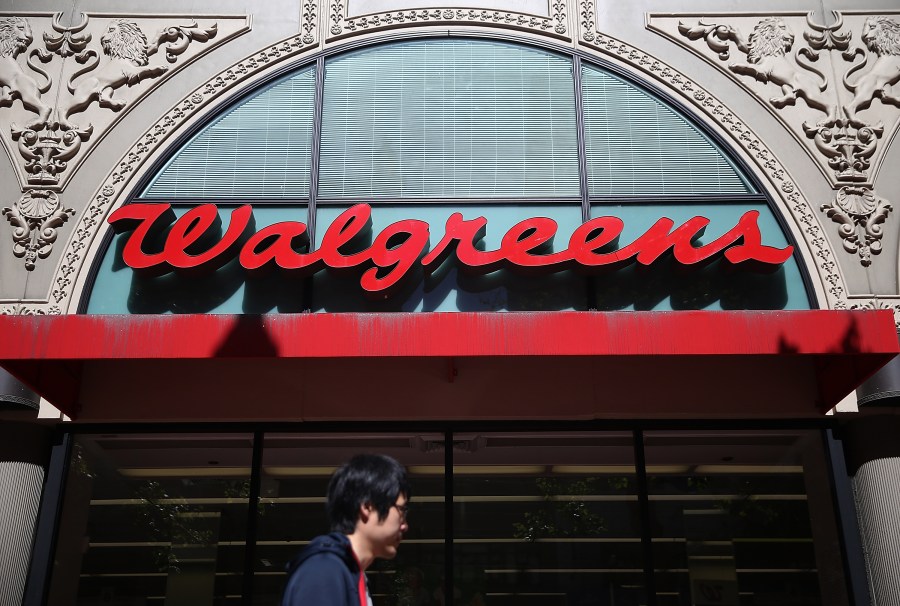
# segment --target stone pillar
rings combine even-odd
[[[0,368],[0,579],[0,606],[17,606],[21,604],[30,561],[32,545],[50,443],[50,428],[33,423],[39,404],[39,397]]]
[[[843,433],[845,456],[854,494],[871,598],[873,606],[884,606],[900,603],[900,527],[900,358],[896,358],[858,389],[859,414],[847,415]]]

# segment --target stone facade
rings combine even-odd
[[[609,3],[605,0],[472,0],[436,6],[426,0],[279,0],[251,5],[235,0],[197,0],[188,14],[182,1],[160,0],[149,13],[141,3],[82,0],[73,6],[53,0],[0,3],[0,140],[5,151],[0,160],[0,314],[75,314],[90,285],[92,266],[105,247],[108,215],[130,198],[147,175],[193,125],[220,111],[242,91],[290,65],[325,53],[404,37],[450,35],[511,39],[571,52],[612,65],[672,99],[697,120],[704,123],[744,161],[776,206],[807,270],[817,304],[824,309],[892,309],[900,323],[900,144],[900,11],[895,0],[688,1],[675,4],[662,0]],[[878,507],[866,507],[867,528],[873,526]],[[874,465],[864,468],[870,476],[882,468]]]

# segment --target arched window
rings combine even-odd
[[[256,228],[283,221],[302,221],[309,226],[311,250],[321,245],[325,229],[345,210],[361,202],[372,206],[372,228],[341,251],[364,251],[381,230],[400,219],[420,219],[430,224],[430,247],[436,246],[448,216],[458,211],[467,219],[488,218],[483,249],[496,250],[508,228],[529,217],[552,217],[559,228],[546,253],[564,250],[574,229],[591,218],[613,214],[626,224],[617,245],[626,245],[664,216],[678,224],[701,214],[711,222],[695,245],[707,244],[733,227],[745,211],[757,211],[764,244],[786,248],[788,241],[766,199],[713,139],[666,101],[609,70],[576,57],[518,44],[479,39],[439,38],[382,44],[328,57],[270,83],[230,107],[183,143],[147,182],[134,201],[171,203],[178,214],[201,202],[217,202],[225,226],[236,203],[253,203]],[[593,276],[567,269],[543,276],[521,275],[507,269],[469,276],[452,263],[435,273],[413,268],[400,291],[376,300],[364,296],[357,273],[349,277],[320,272],[300,279],[279,275],[249,280],[234,261],[205,279],[171,274],[150,279],[135,274],[118,260],[121,246],[113,244],[101,264],[86,310],[91,313],[358,311],[472,311],[592,309],[778,309],[810,307],[807,291],[794,258],[772,273],[732,272],[718,262],[687,272],[676,272],[668,258],[638,272],[632,267]]]

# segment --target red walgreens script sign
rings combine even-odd
[[[693,266],[721,257],[734,266],[775,269],[791,257],[793,247],[778,248],[762,245],[757,210],[746,211],[735,226],[709,244],[693,245],[711,221],[699,215],[676,227],[673,220],[663,217],[630,244],[609,252],[624,229],[623,220],[610,216],[596,217],[579,226],[571,235],[567,248],[558,252],[546,253],[558,227],[555,220],[545,217],[527,218],[508,229],[497,250],[483,251],[475,247],[486,231],[487,218],[464,219],[459,211],[447,218],[443,235],[435,247],[428,249],[430,230],[428,222],[412,219],[397,221],[378,233],[369,247],[358,253],[341,253],[341,248],[371,227],[371,206],[359,203],[344,211],[326,230],[319,248],[310,252],[296,252],[308,248],[307,225],[296,221],[279,222],[256,231],[251,206],[246,205],[233,209],[229,225],[219,241],[198,252],[198,242],[210,233],[220,233],[221,221],[215,204],[198,205],[176,220],[170,204],[137,203],[118,208],[108,219],[117,233],[133,231],[123,249],[123,261],[133,269],[156,274],[218,269],[237,255],[242,268],[254,273],[275,267],[307,276],[324,268],[341,269],[369,266],[359,280],[364,291],[384,299],[417,262],[431,274],[453,253],[462,267],[482,274],[502,268],[550,272],[573,268],[614,268],[633,262],[648,266],[669,252],[680,265]],[[144,243],[150,233],[171,226],[161,252],[144,252]]]

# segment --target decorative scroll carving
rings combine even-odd
[[[47,50],[64,57],[76,55],[84,51],[87,45],[92,39],[91,35],[81,33],[88,24],[88,19],[86,15],[80,13],[80,20],[78,24],[71,27],[63,26],[60,20],[62,13],[56,13],[53,18],[52,29],[56,32],[56,36],[46,31],[43,36]]]
[[[15,203],[10,207],[5,207],[0,211],[13,227],[13,252],[16,257],[24,257],[26,270],[34,270],[36,259],[48,257],[57,238],[57,229],[75,214],[73,209],[62,207],[56,193],[48,190],[32,190],[27,192]]]
[[[217,22],[201,25],[190,19],[172,24],[173,19],[160,17],[100,19],[82,13],[72,26],[63,25],[61,13],[44,17],[0,16],[0,121],[8,135],[11,155],[20,159],[17,167],[24,196],[2,212],[13,228],[14,255],[24,256],[26,269],[34,270],[36,260],[48,256],[57,237],[57,230],[74,212],[59,207],[55,192],[62,190],[74,164],[84,157],[89,144],[99,139],[116,119],[109,114],[119,114],[149,88],[149,84],[173,69],[169,65],[187,57],[190,45],[206,43],[220,35]],[[245,17],[225,17],[227,38],[248,25]],[[138,93],[125,91],[138,86]],[[157,31],[148,39],[146,32]],[[42,34],[36,39],[35,30]]]
[[[339,1],[333,1],[329,4],[331,25],[329,30],[333,39],[367,31],[372,31],[406,25],[440,25],[460,23],[477,23],[503,26],[527,30],[536,30],[541,33],[567,39],[567,26],[566,3],[561,0],[550,0],[548,7],[550,16],[544,16],[497,10],[484,10],[464,8],[443,8],[403,10],[349,17],[346,13],[347,3]]]
[[[806,107],[820,114],[816,120],[794,121],[776,112],[797,135],[812,141],[812,148],[823,166],[829,169],[830,182],[837,192],[836,198],[821,208],[838,226],[845,250],[859,255],[860,263],[866,267],[881,249],[882,225],[893,207],[876,195],[872,186],[873,159],[878,155],[880,142],[887,139],[884,120],[859,116],[878,99],[880,116],[890,106],[900,107],[900,97],[890,88],[900,82],[900,23],[888,16],[868,16],[862,25],[860,38],[866,47],[851,47],[852,32],[844,29],[847,24],[844,15],[835,11],[832,25],[817,24],[811,13],[807,15],[803,40],[797,43],[786,17],[773,16],[759,19],[746,39],[736,25],[702,19],[695,22],[678,21],[678,35],[692,41],[703,40],[719,61],[730,61],[726,68],[759,93],[759,86],[748,79],[780,87],[781,95],[767,98],[767,103],[777,110],[796,105],[800,98]],[[843,73],[840,82],[829,82],[828,73]],[[735,52],[745,55],[746,61],[732,60]]]
[[[867,266],[871,264],[871,255],[880,253],[882,246],[883,224],[892,208],[886,200],[875,195],[874,191],[865,187],[847,186],[840,189],[835,199],[828,204],[821,205],[826,215],[839,225],[839,231],[845,250],[851,253],[859,253],[862,265]]]
[[[84,151],[84,144],[102,134],[111,123],[112,119],[100,118],[100,125],[72,118],[95,107],[119,113],[133,101],[134,93],[123,95],[121,89],[139,86],[145,91],[145,82],[156,80],[170,70],[169,64],[178,61],[193,43],[205,43],[219,35],[217,23],[201,26],[194,21],[163,27],[148,40],[145,28],[135,19],[121,18],[95,23],[96,19],[82,13],[74,26],[63,26],[61,13],[56,13],[49,23],[47,18],[0,17],[0,107],[12,107],[15,99],[21,100],[22,111],[16,109],[9,123],[9,131],[15,150],[23,161],[25,187],[60,189],[72,161]],[[70,57],[75,61],[62,65],[62,74],[57,82],[47,74],[54,63]],[[47,27],[42,36],[43,45],[36,45],[32,27]],[[97,32],[98,26],[107,26],[98,40],[89,30]],[[150,26],[158,28],[160,19],[148,19]],[[27,60],[23,67],[19,56],[27,53]],[[22,122],[16,121],[20,115],[29,116]],[[95,111],[90,115],[95,121],[100,115]],[[163,62],[153,61],[159,55]]]
[[[315,38],[318,1],[308,1],[303,3],[301,19],[301,29],[302,35],[301,40],[303,44],[308,45],[315,43]]]
[[[896,297],[887,296],[889,297],[868,295],[866,296],[856,296],[851,298],[851,301],[856,301],[848,304],[842,302],[842,305],[836,306],[842,309],[861,310],[888,310],[892,311],[894,315],[895,324],[900,330],[900,302]]]
[[[39,72],[48,80],[41,88],[20,69],[17,88],[8,87],[7,97],[18,94],[25,108],[38,115],[21,128],[12,123],[10,133],[25,164],[28,186],[59,186],[60,176],[68,167],[68,162],[80,152],[82,144],[93,136],[95,130],[92,124],[81,126],[71,121],[71,116],[83,112],[95,103],[100,107],[118,112],[128,104],[128,100],[114,95],[123,86],[133,87],[145,80],[157,78],[168,71],[168,65],[150,65],[150,57],[163,48],[167,62],[175,62],[192,41],[206,42],[217,34],[216,24],[201,29],[194,21],[187,25],[163,28],[149,45],[145,34],[136,22],[126,19],[112,19],[100,41],[100,51],[89,47],[93,36],[83,33],[90,20],[82,14],[79,23],[71,27],[60,25],[61,14],[55,14],[52,24],[53,32],[46,32],[43,37],[45,49],[34,49],[29,56],[29,67],[36,69],[30,58],[35,57],[47,64],[56,56],[63,58],[72,56],[81,67],[67,78],[66,87],[70,95],[60,95],[55,108],[51,108],[40,99],[40,95],[49,91],[53,83],[43,70]],[[21,17],[3,18],[4,36],[15,36],[9,64],[17,66],[15,55],[29,47],[33,41],[29,24]]]
[[[581,0],[580,7],[580,30],[582,39],[587,42],[592,42],[595,38],[595,19],[594,6],[592,0]]]
[[[781,192],[785,205],[800,227],[824,282],[828,298],[835,307],[846,302],[847,292],[830,244],[824,234],[810,204],[804,199],[775,156],[767,149],[764,141],[751,129],[739,121],[726,106],[698,84],[659,59],[621,41],[595,31],[592,21],[588,26],[580,22],[580,42],[586,46],[614,57],[666,83],[671,90],[681,92],[686,100],[693,103],[728,133],[739,146],[743,148]],[[582,15],[591,15],[594,10],[594,0],[582,0]]]
[[[25,315],[32,316],[59,315],[62,313],[60,308],[55,305],[20,305],[12,305],[0,306],[0,315]]]
[[[218,27],[216,23],[205,29],[198,27],[197,22],[192,20],[188,26],[174,26],[163,29],[158,35],[156,40],[147,46],[147,55],[152,55],[158,50],[160,45],[164,44],[166,60],[170,63],[176,62],[178,57],[186,51],[192,41],[206,42],[217,35]],[[126,23],[120,19],[115,22]]]

